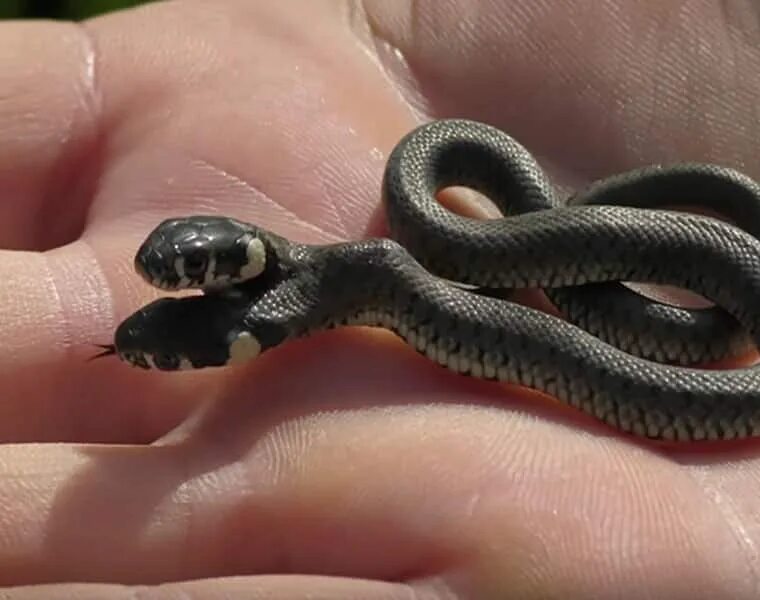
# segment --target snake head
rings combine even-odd
[[[134,261],[137,272],[152,285],[167,290],[198,288],[208,289],[234,284],[255,278],[265,270],[267,261],[266,233],[253,226],[227,217],[207,216],[166,219],[154,229],[140,247]]]
[[[252,332],[239,329],[243,326],[247,303],[238,298],[221,295],[202,295],[182,298],[163,298],[148,304],[122,321],[115,332],[113,349],[120,359],[138,368],[172,371],[229,365],[253,358],[262,351],[262,345]]]

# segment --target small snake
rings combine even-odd
[[[166,220],[153,230],[137,252],[134,267],[150,284],[166,290],[200,288],[204,294],[155,300],[122,321],[106,351],[137,367],[173,370],[222,366],[246,361],[291,339],[338,326],[365,325],[389,329],[426,357],[457,373],[526,386],[543,391],[617,429],[642,437],[679,441],[734,439],[760,435],[760,366],[726,370],[703,370],[690,365],[756,347],[760,332],[760,185],[740,172],[713,165],[689,164],[641,169],[599,181],[564,202],[557,199],[549,181],[530,153],[503,131],[469,120],[445,119],[421,126],[406,135],[390,154],[381,186],[391,237],[322,245],[297,244],[263,228],[227,217],[196,216]],[[454,184],[475,189],[493,201],[506,217],[492,220],[471,219],[451,213],[437,202],[436,193]],[[657,302],[633,292],[621,282],[666,284],[689,289],[715,303],[714,307],[694,311]],[[491,290],[541,287],[567,317],[563,319],[492,295]],[[744,228],[709,217],[663,209],[668,203],[713,209]]]

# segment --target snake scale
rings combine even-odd
[[[442,119],[421,125],[401,138],[388,158],[381,188],[391,237],[318,245],[299,244],[258,226],[226,217],[202,215],[165,220],[150,233],[135,256],[135,268],[149,283],[166,290],[197,288],[204,294],[157,299],[126,318],[116,329],[114,343],[105,349],[136,367],[172,370],[222,366],[248,360],[291,339],[339,326],[361,325],[388,328],[429,359],[457,373],[526,386],[547,393],[621,431],[648,438],[681,441],[746,438],[760,435],[760,366],[722,370],[701,369],[694,365],[754,348],[760,337],[760,185],[734,169],[707,164],[652,166],[599,180],[571,197],[561,200],[533,156],[507,133],[488,125],[465,119]],[[504,218],[485,220],[466,218],[444,208],[435,197],[441,189],[457,185],[480,191],[502,211]],[[695,291],[715,304],[710,308],[689,310],[657,302],[632,291],[623,282],[667,284]],[[565,319],[489,294],[489,289],[542,288],[563,314]],[[713,209],[735,224],[672,209],[675,204]]]

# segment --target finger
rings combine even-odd
[[[99,95],[96,78],[95,50],[90,39],[81,28],[69,23],[0,21],[0,180],[0,248],[19,249],[46,249],[56,247],[76,238],[82,228],[101,157],[98,146],[98,125]]]
[[[0,539],[15,540],[4,547],[0,542],[0,584],[13,585],[52,581],[118,581],[128,583],[147,583],[230,574],[292,572],[327,573],[396,580],[404,573],[430,573],[430,565],[418,565],[425,557],[427,543],[412,531],[408,532],[371,499],[345,519],[334,510],[333,500],[342,504],[349,474],[337,471],[332,491],[308,476],[308,481],[292,477],[290,460],[302,461],[298,431],[275,426],[283,409],[288,415],[303,414],[298,398],[311,402],[300,393],[251,385],[251,377],[240,371],[235,378],[228,374],[229,390],[212,406],[219,406],[203,419],[230,430],[215,441],[219,430],[201,436],[181,434],[159,446],[117,448],[50,446],[0,446],[0,502],[14,517]],[[366,359],[381,373],[409,389],[429,388],[434,378],[420,377],[415,365],[389,364],[385,344],[359,352],[344,340],[337,356],[322,352],[328,360],[363,354],[354,366],[365,387],[367,382]],[[354,398],[358,381],[347,378],[342,380],[344,398],[334,396],[331,389],[316,398],[319,405],[328,397],[338,407],[380,402],[381,398]],[[309,456],[313,431],[308,431],[303,449]],[[284,357],[285,364],[300,364],[304,357]],[[79,555],[64,547],[72,543],[82,551]],[[315,374],[308,364],[303,383]],[[256,366],[274,365],[280,361],[272,358]],[[444,553],[440,548],[430,548],[435,558]],[[79,519],[86,513],[87,526]]]
[[[151,440],[177,422],[190,405],[182,407],[182,398],[169,395],[163,404],[145,402],[140,393],[153,384],[132,385],[132,378],[106,364],[86,364],[85,359],[94,353],[93,342],[108,341],[115,322],[113,295],[125,294],[133,299],[138,296],[134,287],[110,287],[103,273],[103,259],[85,242],[70,243],[81,233],[90,200],[91,188],[102,158],[98,146],[100,130],[96,54],[92,39],[79,27],[72,24],[4,22],[0,24],[0,127],[0,248],[57,249],[47,253],[0,251],[0,297],[3,313],[0,322],[0,380],[0,441],[86,439]],[[124,246],[112,268],[124,270],[131,261]],[[103,390],[109,390],[108,401],[104,401]]]
[[[211,389],[213,378],[207,373],[193,372],[183,379],[169,378],[157,373],[143,373],[128,368],[114,359],[87,360],[99,350],[93,344],[98,342],[109,343],[118,318],[112,311],[114,306],[126,306],[149,294],[135,276],[124,271],[128,263],[127,251],[135,242],[135,236],[125,234],[112,237],[110,249],[99,255],[85,242],[81,241],[49,253],[0,252],[0,279],[14,282],[14,286],[0,288],[3,316],[0,322],[0,385],[3,391],[0,406],[0,441],[56,441],[77,440],[123,442],[151,441],[179,422]],[[105,260],[116,275],[121,267],[121,285],[108,283],[102,269]]]
[[[298,575],[232,577],[162,584],[151,586],[127,586],[112,584],[58,584],[8,588],[1,592],[3,600],[48,600],[52,598],[76,598],[80,600],[133,600],[137,597],[146,600],[174,600],[181,598],[188,600],[291,600],[295,598],[308,598],[312,600],[409,600],[413,598],[423,600],[435,600],[442,597],[453,600],[453,596],[443,596],[436,593],[424,591],[425,585],[413,586],[397,583]],[[418,593],[415,588],[423,589]]]
[[[518,409],[508,412],[496,405],[507,400],[490,386],[473,392],[459,377],[443,383],[431,365],[428,371],[411,362],[388,372],[386,362],[361,361],[354,381],[334,377],[308,348],[294,348],[289,356],[261,362],[256,368],[280,373],[252,391],[245,375],[194,428],[153,447],[21,446],[0,448],[0,503],[13,518],[5,521],[0,532],[0,584],[17,585],[55,581],[117,581],[130,584],[254,573],[314,573],[394,581],[435,578],[462,597],[498,597],[497,592],[572,597],[611,597],[624,585],[634,585],[642,597],[745,597],[752,580],[746,570],[753,543],[734,527],[748,516],[735,512],[729,521],[689,473],[664,458],[610,438],[577,434],[577,430]],[[332,360],[344,359],[360,349],[345,342],[327,357]],[[386,341],[376,340],[375,357],[387,356]],[[305,372],[303,378],[287,377],[293,363]],[[723,501],[742,511],[738,496]]]
[[[470,0],[433,0],[411,3],[365,2],[376,47],[391,46],[379,55],[407,93],[423,96],[429,116],[460,115],[489,121],[509,131],[536,153],[560,168],[556,174],[572,185],[643,163],[691,160],[715,160],[760,176],[760,166],[756,161],[760,140],[754,105],[760,89],[760,48],[758,40],[756,4],[736,1],[728,10],[725,3],[711,0],[693,1],[675,14],[670,6],[660,2],[543,2],[531,3]]]

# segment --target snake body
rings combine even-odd
[[[760,194],[756,182],[733,170],[711,165],[652,167],[597,182],[568,201],[559,201],[534,158],[507,134],[487,125],[465,120],[441,120],[419,127],[403,138],[389,156],[382,187],[391,237],[324,245],[298,244],[254,225],[223,217],[196,216],[162,222],[148,237],[136,255],[136,269],[152,284],[167,289],[202,287],[205,295],[157,300],[125,319],[115,331],[114,350],[132,365],[168,370],[221,366],[251,358],[286,341],[339,325],[366,325],[388,328],[430,359],[458,373],[523,385],[540,390],[627,433],[666,440],[732,439],[760,435],[760,367],[709,371],[683,365],[758,343],[760,333],[760,243],[751,227],[742,228],[708,217],[657,208],[668,203],[712,207],[738,222],[760,223]],[[442,208],[435,194],[449,185],[465,185],[486,194],[508,217],[490,221],[463,218]],[[656,303],[622,286],[623,281],[668,284],[692,290],[715,303],[715,308],[691,311]],[[495,288],[542,287],[571,320],[567,321],[519,304],[462,289],[452,282]],[[682,364],[661,364],[651,357]]]

